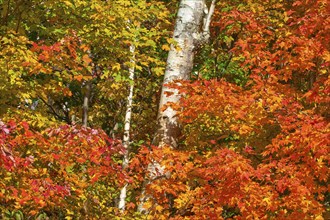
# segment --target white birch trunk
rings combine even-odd
[[[180,135],[180,127],[177,121],[176,115],[176,111],[169,107],[165,107],[170,103],[179,103],[180,95],[176,89],[168,88],[165,84],[171,83],[177,80],[189,80],[193,65],[195,47],[207,41],[209,36],[209,28],[211,16],[214,10],[215,0],[212,2],[210,14],[204,0],[182,0],[180,6],[177,17],[173,38],[177,45],[172,44],[169,52],[163,84],[160,101],[158,115],[158,120],[159,128],[156,135],[154,143],[160,146],[167,145],[174,148],[178,146],[178,139]],[[167,97],[166,93],[172,93],[173,95]]]
[[[127,107],[126,111],[124,128],[123,145],[125,151],[123,159],[122,168],[124,169],[128,166],[129,160],[129,148],[130,136],[129,138],[131,121],[132,108],[133,98],[134,84],[134,80],[135,66],[134,68],[135,63],[135,59],[134,52],[135,54],[135,49],[134,45],[130,45],[130,53],[132,54],[132,58],[130,60],[131,65],[129,69],[129,78],[131,81],[129,88],[129,94],[127,98]],[[121,189],[119,201],[119,209],[124,210],[125,210],[125,206],[126,202],[125,200],[127,195],[127,188],[128,184],[126,183],[124,187]]]
[[[168,84],[178,80],[189,80],[192,69],[193,69],[194,51],[198,45],[202,44],[208,41],[209,35],[209,29],[212,13],[214,12],[215,0],[213,0],[209,11],[204,0],[181,0],[179,8],[173,38],[176,44],[172,44],[167,60],[167,64],[165,72],[161,95],[158,113],[158,121],[159,127],[155,136],[153,144],[161,147],[164,146],[169,146],[173,148],[177,147],[181,131],[176,115],[177,113],[173,108],[166,106],[170,103],[178,103],[180,99],[180,95],[177,90],[166,86]],[[159,163],[154,162],[148,165],[148,176],[143,184],[140,201],[138,209],[139,212],[147,212],[143,206],[150,196],[145,192],[146,186],[154,180],[163,176],[164,167],[161,167]],[[172,96],[167,96],[166,93],[172,93]]]

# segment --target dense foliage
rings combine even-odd
[[[293,1],[263,0],[226,0],[217,2],[211,25],[211,37],[208,43],[197,48],[191,80],[168,85],[183,94],[180,103],[169,104],[176,111],[183,131],[178,148],[153,146],[153,137],[157,128],[157,112],[162,76],[165,68],[166,56],[172,42],[171,37],[178,1],[118,0],[106,1],[98,0],[22,1],[0,0],[0,91],[0,219],[217,219],[328,219],[330,206],[329,182],[330,144],[330,74],[330,5],[328,0]],[[129,166],[122,167],[123,156],[127,153],[122,143],[128,88],[134,84],[134,91],[130,137]],[[127,205],[125,210],[118,210],[119,190],[128,183]],[[144,205],[148,213],[138,213],[137,208],[145,190],[150,198]],[[84,98],[88,98],[88,126],[82,126]],[[150,167],[152,163],[160,163],[159,170],[153,170],[155,178],[151,178]],[[129,79],[129,70],[134,62],[135,80]],[[134,59],[130,50],[131,44],[135,46]]]
[[[110,216],[113,212],[110,204],[115,204],[117,189],[126,179],[118,160],[121,150],[120,144],[112,140],[102,131],[86,128],[81,128],[74,126],[63,125],[57,128],[46,130],[42,133],[31,131],[27,122],[16,123],[11,120],[7,125],[1,122],[1,154],[0,158],[1,166],[1,210],[4,218],[30,216],[60,217],[68,219],[82,215],[86,217],[93,216]]]

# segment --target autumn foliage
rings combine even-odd
[[[193,166],[183,160],[188,169],[184,181],[188,181],[186,191],[180,194],[175,201],[179,212],[201,218],[232,217],[239,219],[272,218],[279,219],[290,219],[321,218],[326,195],[329,189],[327,184],[329,175],[328,163],[329,159],[329,123],[310,109],[305,109],[298,102],[278,91],[279,87],[263,86],[267,93],[280,95],[263,95],[267,102],[259,98],[262,91],[257,92],[257,97],[253,98],[253,87],[244,91],[240,88],[224,82],[210,81],[183,84],[182,92],[187,96],[181,101],[185,109],[180,115],[187,137],[185,141],[189,150],[186,154]],[[207,105],[202,105],[204,97],[209,97]]]
[[[16,214],[27,216],[44,216],[53,217],[88,216],[93,217],[113,214],[112,210],[107,205],[115,202],[118,187],[128,180],[121,171],[121,167],[117,160],[121,152],[121,144],[108,138],[103,131],[64,125],[57,128],[47,129],[42,134],[29,129],[29,125],[25,122],[16,123],[14,120],[7,123],[1,122],[1,153],[0,157],[1,169],[1,192],[0,196],[1,210],[8,219]]]
[[[0,43],[0,219],[284,219],[329,219],[330,195],[329,191],[330,139],[330,75],[330,3],[326,0],[286,1],[260,0],[218,1],[211,25],[211,36],[209,44],[196,49],[195,65],[189,81],[178,81],[168,86],[177,90],[182,96],[180,102],[168,105],[176,110],[182,131],[179,146],[175,148],[154,146],[153,139],[155,132],[161,77],[170,42],[168,28],[175,1],[135,1],[87,1],[73,0],[54,4],[44,0],[42,5],[29,0],[22,4],[2,6]],[[124,133],[124,116],[128,86],[135,84],[133,101],[129,166],[122,167],[123,155],[127,152],[120,143]],[[82,128],[80,115],[87,83],[91,85],[88,126]],[[128,79],[128,70],[132,62],[128,48],[134,40],[136,44],[135,59],[136,80]],[[120,190],[127,183],[126,210],[117,209]],[[147,213],[138,213],[137,208],[146,194],[148,198],[144,205]],[[23,4],[31,4],[33,18],[20,19],[28,17]],[[156,169],[150,170],[151,164],[157,164]],[[16,19],[14,13],[22,16]],[[49,10],[45,12],[44,3]]]

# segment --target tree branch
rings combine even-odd
[[[215,9],[216,0],[212,0],[212,2],[209,9],[208,9],[206,14],[206,18],[204,18],[203,25],[203,35],[204,41],[208,42],[210,35],[210,27],[211,19]]]
[[[57,113],[53,106],[49,104],[40,96],[37,97],[51,110],[51,111],[53,115],[59,119],[68,123],[69,124],[71,124],[71,121],[65,117],[62,116]]]

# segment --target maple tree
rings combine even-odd
[[[0,107],[0,211],[2,219],[242,219],[329,219],[329,148],[330,142],[329,105],[330,79],[329,75],[330,55],[329,38],[330,6],[327,0],[295,1],[252,0],[196,1],[188,10],[186,1],[103,0],[19,1],[1,0],[0,5]],[[166,119],[175,121],[175,131],[167,124]],[[179,17],[189,12],[193,17],[185,16],[193,25]]]
[[[86,217],[102,217],[116,214],[105,204],[114,203],[117,196],[117,189],[125,180],[125,175],[121,170],[119,160],[122,149],[120,142],[111,139],[101,130],[64,125],[57,128],[50,128],[41,133],[31,130],[26,122],[17,123],[13,120],[7,123],[1,122],[1,156],[0,160],[1,166],[1,208],[2,217],[9,218],[13,215],[32,216],[64,216],[68,219],[82,215]]]

